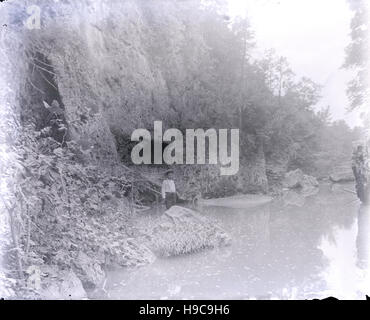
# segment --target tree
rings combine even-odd
[[[369,39],[368,35],[369,29],[369,18],[368,1],[364,0],[348,0],[350,8],[355,12],[351,22],[351,42],[346,49],[346,57],[344,67],[348,69],[353,69],[356,73],[355,77],[348,85],[347,93],[351,103],[349,107],[350,111],[363,107],[368,103],[369,87],[368,79],[369,61]]]

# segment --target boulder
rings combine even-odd
[[[159,219],[153,229],[150,239],[150,247],[155,253],[161,256],[172,256],[195,252],[208,248],[213,248],[230,245],[231,239],[227,233],[219,227],[216,223],[194,211],[180,206],[173,206]]]
[[[80,251],[77,256],[73,261],[73,268],[75,272],[82,282],[84,286],[84,288],[91,289],[95,288],[101,285],[105,279],[106,276],[99,263],[94,260],[81,251]]]
[[[282,198],[285,205],[291,205],[301,207],[305,204],[307,197],[317,194],[319,191],[319,187],[318,189],[319,184],[316,178],[308,175],[303,175],[302,181],[297,182],[296,187],[288,190],[284,190]]]
[[[319,185],[318,181],[315,177],[308,175],[304,174],[301,169],[296,169],[296,170],[286,173],[285,178],[283,182],[283,186],[290,189],[298,188],[302,188],[302,190],[306,193],[311,193],[311,191],[315,190]]]
[[[81,281],[72,270],[62,270],[55,266],[48,266],[30,266],[27,270],[28,277],[27,278],[27,287],[38,293],[41,299],[54,300],[77,299],[86,299],[87,295],[84,289]]]
[[[16,281],[17,280],[8,278],[5,273],[3,273],[0,269],[0,298],[6,299],[10,299],[15,296],[15,293],[13,289],[16,283]]]
[[[296,188],[300,187],[300,184],[304,177],[304,175],[301,169],[295,169],[297,170],[287,172],[283,181],[283,186],[290,189]]]
[[[353,173],[350,169],[351,168],[335,168],[329,177],[331,181],[335,183],[347,182],[351,182],[355,180]]]
[[[302,195],[307,197],[308,196],[314,195],[318,193],[319,189],[319,187],[318,189],[319,184],[318,180],[314,177],[309,175],[304,175],[302,181],[300,182],[301,192]]]
[[[138,243],[135,239],[129,238],[116,245],[112,245],[109,249],[106,258],[106,263],[111,266],[130,267],[141,266],[149,264],[153,262],[156,258],[152,251],[148,247],[143,244]]]
[[[302,181],[301,180],[300,185],[302,188],[306,188],[317,187],[319,186],[319,182],[318,181],[315,177],[308,175],[304,175]]]

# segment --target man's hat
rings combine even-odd
[[[165,172],[165,176],[167,176],[171,173],[173,173],[175,172],[171,169],[170,169]]]

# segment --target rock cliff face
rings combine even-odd
[[[175,105],[182,108],[184,83],[191,75],[191,61],[201,61],[200,54],[204,45],[201,39],[189,39],[189,32],[185,32],[185,21],[190,7],[164,0],[159,8],[153,1],[115,1],[114,5],[105,1],[84,0],[78,3],[58,3],[53,6],[54,17],[45,18],[43,29],[37,33],[25,32],[24,39],[26,48],[36,53],[41,63],[36,61],[36,70],[43,72],[49,66],[46,73],[53,74],[53,79],[47,83],[33,79],[44,93],[39,93],[38,103],[53,98],[59,99],[64,108],[73,137],[78,139],[81,144],[88,146],[94,146],[101,157],[117,157],[113,132],[130,136],[135,128],[151,128],[154,120],[165,120],[175,116],[173,109]],[[49,85],[53,85],[58,90],[57,94],[51,95]],[[185,45],[192,50],[184,50]],[[40,73],[36,78],[45,75]]]
[[[43,13],[42,28],[36,32],[24,28],[19,24],[23,53],[13,59],[21,62],[16,72],[23,75],[19,93],[23,100],[21,107],[31,118],[40,113],[39,118],[45,118],[41,106],[45,100],[50,106],[54,100],[58,101],[64,114],[70,137],[86,150],[92,150],[90,157],[98,163],[118,163],[120,157],[117,151],[117,140],[128,139],[136,128],[151,128],[154,120],[163,120],[164,129],[171,127],[183,128],[198,128],[196,113],[202,112],[205,119],[211,118],[206,108],[219,102],[220,108],[227,109],[232,101],[224,93],[212,92],[212,86],[222,79],[211,79],[213,70],[210,54],[215,44],[206,25],[206,14],[199,11],[199,2],[184,1],[161,1],[160,7],[155,1],[134,0],[118,1],[101,1],[84,0],[77,2],[58,2],[51,5],[36,1]],[[242,191],[265,191],[267,184],[263,157],[241,165],[239,185],[250,185]],[[130,150],[119,150],[123,153]]]

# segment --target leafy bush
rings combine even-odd
[[[13,190],[14,198],[13,205],[9,210],[11,214],[12,233],[16,238],[20,277],[24,276],[24,270],[31,265],[54,264],[66,269],[71,268],[79,252],[83,252],[94,259],[99,265],[109,265],[115,263],[125,266],[142,264],[152,261],[151,253],[142,245],[128,242],[130,225],[129,221],[133,206],[125,196],[130,186],[130,173],[118,168],[109,170],[92,165],[88,162],[90,150],[84,150],[72,140],[59,142],[48,135],[48,127],[37,131],[34,125],[25,123],[13,149],[17,155],[16,161],[12,164],[16,169],[17,180],[13,180]],[[63,122],[57,122],[60,130],[65,130]],[[120,172],[120,177],[114,174]]]

